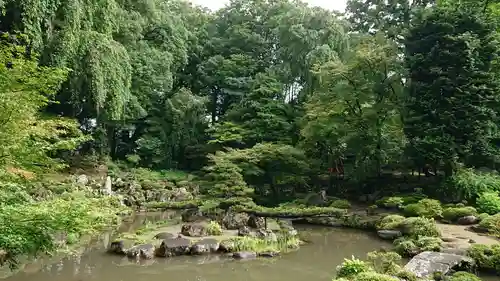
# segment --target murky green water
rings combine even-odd
[[[310,242],[298,251],[273,259],[260,259],[248,261],[240,261],[228,260],[220,256],[186,257],[163,259],[158,259],[137,263],[126,258],[112,256],[105,253],[105,248],[111,237],[103,236],[91,249],[87,249],[84,253],[68,257],[54,263],[46,261],[41,261],[26,268],[19,273],[4,280],[11,281],[85,281],[89,280],[108,281],[163,281],[167,280],[180,281],[311,281],[330,281],[335,272],[335,267],[341,263],[344,259],[352,256],[365,257],[367,252],[390,246],[387,242],[382,241],[367,233],[346,229],[311,227],[297,227],[301,233],[306,233],[306,239]],[[135,228],[145,219],[139,216],[134,223],[125,225],[123,229]],[[172,214],[162,214],[160,218],[168,218]]]

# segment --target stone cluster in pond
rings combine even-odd
[[[240,228],[236,231],[232,232],[233,236],[224,236],[213,238],[204,236],[209,236],[206,224],[200,223],[187,223],[182,225],[180,234],[175,234],[167,232],[161,232],[154,235],[154,239],[159,242],[152,242],[139,245],[135,245],[129,248],[126,247],[126,240],[112,242],[108,250],[109,253],[125,256],[138,259],[151,259],[155,257],[159,257],[164,258],[185,255],[198,255],[219,253],[235,259],[247,259],[259,257],[275,257],[279,255],[280,251],[265,251],[261,252],[245,251],[238,251],[237,243],[236,239],[243,236],[272,243],[278,242],[279,235],[283,235],[289,237],[297,235],[297,231],[290,225],[282,225],[279,234],[263,228],[252,228],[247,225],[258,226],[264,226],[264,220],[256,217],[232,216],[233,217],[226,216],[227,225]],[[240,224],[243,220],[246,224]],[[201,238],[197,241],[193,238]]]

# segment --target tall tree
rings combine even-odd
[[[418,159],[430,165],[443,166],[447,175],[451,175],[457,162],[462,162],[468,165],[479,166],[483,165],[490,166],[498,161],[496,142],[498,142],[498,113],[499,103],[498,82],[491,64],[496,58],[499,49],[495,39],[495,28],[486,18],[463,10],[445,8],[433,8],[426,17],[415,22],[406,40],[407,62],[409,70],[409,97],[406,106],[405,132]]]

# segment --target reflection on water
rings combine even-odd
[[[342,262],[344,258],[348,258],[353,255],[363,257],[370,251],[391,245],[368,234],[353,230],[312,227],[298,227],[310,242],[302,247],[299,251],[287,254],[282,257],[273,259],[261,259],[250,261],[238,261],[228,260],[221,256],[184,257],[165,259],[156,259],[137,263],[126,258],[112,256],[105,253],[105,245],[102,240],[91,249],[82,254],[66,257],[54,263],[41,263],[31,270],[27,269],[5,280],[12,281],[84,281],[88,280],[111,281],[162,281],[166,279],[178,281],[232,281],[236,280],[261,281],[285,280],[290,281],[319,280],[330,281],[334,274],[336,266]],[[133,225],[124,226],[125,230],[131,229],[141,224],[137,222],[146,219],[141,217],[134,220]],[[110,236],[105,239],[100,238],[109,242]]]

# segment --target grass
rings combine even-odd
[[[234,251],[252,251],[257,253],[270,252],[286,252],[291,250],[296,249],[300,246],[301,242],[297,237],[279,237],[277,241],[268,240],[259,238],[247,237],[234,237],[229,240],[234,243]]]

